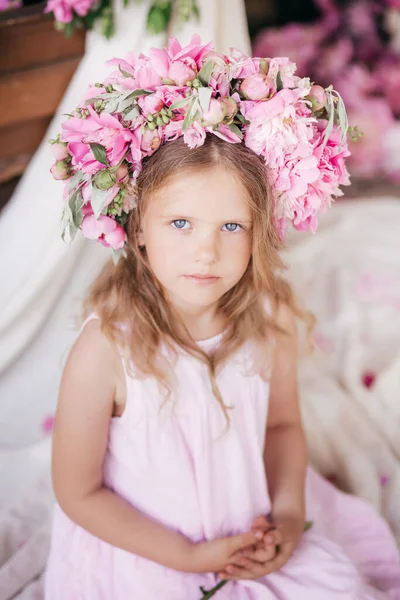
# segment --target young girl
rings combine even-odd
[[[328,189],[328,170],[344,173],[345,145],[335,124],[321,149],[324,130],[312,116],[315,109],[328,120],[323,106],[316,109],[305,98],[315,102],[309,82],[295,77],[287,59],[264,62],[237,54],[225,58],[195,40],[184,50],[172,39],[167,50],[118,62],[120,70],[95,89],[64,126],[61,142],[56,140],[57,163],[53,173],[68,178],[68,205],[72,216],[64,218],[64,227],[80,227],[86,236],[123,251],[116,265],[110,261],[92,287],[86,302],[88,315],[67,361],[61,385],[53,446],[53,480],[57,499],[46,579],[46,600],[198,600],[205,598],[306,600],[400,598],[400,569],[396,548],[386,525],[363,501],[342,494],[310,470],[306,476],[307,455],[298,402],[296,317],[310,319],[296,305],[287,282],[280,278],[280,235],[289,216],[300,229],[315,225],[316,196]],[[271,135],[258,153],[260,136]],[[313,519],[312,528],[305,531],[306,519]],[[291,172],[285,156],[292,153]],[[292,194],[295,202],[284,212]]]

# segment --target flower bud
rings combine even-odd
[[[105,191],[110,189],[116,182],[116,175],[108,170],[104,169],[94,175],[93,180],[94,185],[101,190]]]
[[[98,112],[102,111],[104,105],[102,100],[99,99],[95,101],[93,105],[95,111]]]
[[[250,75],[244,79],[240,87],[240,91],[247,99],[252,100],[259,100],[264,99],[268,97],[271,91],[271,83],[264,74],[260,73],[257,73]]]
[[[116,172],[116,179],[118,182],[125,181],[129,180],[129,172],[127,167],[124,163],[119,166],[119,167]]]
[[[57,142],[53,144],[51,148],[51,152],[56,161],[61,161],[68,158],[69,156],[68,150],[67,148],[67,144],[62,142]]]
[[[226,113],[225,118],[225,122],[229,124],[233,121],[233,119],[236,114],[238,109],[238,105],[232,97],[226,97],[220,100]]]
[[[311,88],[307,98],[312,104],[314,110],[317,111],[322,109],[325,105],[327,100],[327,96],[325,90],[321,86],[317,85],[313,85]]]
[[[59,160],[54,164],[50,170],[51,173],[55,180],[65,180],[69,178],[69,167],[67,163],[63,160]]]
[[[220,124],[224,119],[226,114],[226,110],[223,105],[219,100],[213,98],[210,100],[209,109],[203,112],[203,125],[208,126]]]

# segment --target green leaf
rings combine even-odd
[[[124,114],[124,120],[127,121],[135,121],[140,114],[140,112],[137,106],[134,106],[130,111]]]
[[[80,185],[82,183],[86,180],[86,174],[81,171],[77,171],[72,177],[68,183],[68,190],[70,196]],[[69,196],[67,200],[68,202],[69,198]]]
[[[91,205],[96,219],[99,217],[105,207],[106,199],[107,201],[108,190],[101,190],[94,185],[92,186]]]
[[[214,61],[210,60],[205,63],[200,71],[197,76],[197,79],[199,79],[203,85],[203,86],[208,87],[214,66]]]
[[[109,166],[109,165],[106,154],[106,150],[104,146],[98,143],[89,143],[90,147],[93,154],[96,160],[102,164]]]
[[[118,98],[114,98],[113,100],[110,100],[106,102],[103,108],[103,111],[109,114],[113,114],[117,112],[121,112],[119,110],[119,102]]]
[[[277,89],[277,91],[279,91],[283,89],[283,84],[281,76],[280,71],[278,71],[276,79]]]
[[[243,138],[243,134],[241,130],[234,124],[232,123],[228,125],[228,128],[236,135],[242,140]]]
[[[71,211],[73,224],[76,229],[79,229],[83,220],[82,208],[83,202],[82,194],[79,188],[76,193],[72,195],[69,201],[69,206]]]
[[[169,106],[170,110],[175,110],[181,108],[182,108],[192,101],[192,97],[188,97],[181,100],[175,101],[170,107]]]
[[[313,521],[311,520],[307,521],[306,520],[304,527],[304,531],[306,531],[312,528],[313,524]]]
[[[62,213],[61,224],[61,237],[65,243],[70,243],[74,238],[81,224],[83,217],[81,211],[83,201],[80,189],[76,189],[65,202]]]
[[[210,101],[212,94],[212,89],[208,87],[198,88],[198,97],[201,108],[203,112],[208,110],[209,108]]]
[[[158,34],[166,30],[170,21],[172,13],[172,2],[164,2],[161,4],[158,2],[154,2],[150,9],[148,13],[147,20],[147,28],[148,32],[154,34]]]
[[[150,90],[143,89],[139,89],[129,93],[125,98],[125,100],[131,100],[139,97],[148,95],[154,93]]]
[[[195,95],[192,99],[182,125],[182,131],[185,131],[190,128],[190,127],[195,119],[199,116],[198,111],[199,104],[198,103],[198,99]]]

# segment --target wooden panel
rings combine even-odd
[[[68,84],[80,61],[79,57],[32,70],[23,71],[4,76],[0,80],[0,127],[31,119],[49,116],[55,112]]]
[[[64,34],[55,30],[53,20],[42,12],[45,4],[32,7],[26,7],[12,12],[12,16],[7,16],[5,12],[0,19],[0,74],[45,64],[58,60],[82,56],[85,48],[85,30],[75,30],[74,34],[67,40]]]
[[[36,149],[42,140],[51,121],[51,116],[14,124],[0,128],[0,160],[5,159],[14,155],[25,154],[32,154]]]
[[[0,161],[0,184],[7,182],[13,178],[18,177],[24,172],[26,168],[30,161],[32,154],[20,154],[3,160],[2,158]]]

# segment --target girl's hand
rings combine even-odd
[[[273,522],[268,521],[265,517],[259,517],[253,521],[252,528],[263,532],[263,538],[262,542],[258,543],[255,549],[248,549],[233,557],[233,559],[225,569],[217,574],[222,579],[234,580],[235,579],[255,579],[269,574],[279,569],[288,561],[294,550],[304,530],[304,521],[296,516],[290,515],[282,515]]]
[[[254,548],[263,538],[263,532],[259,529],[249,532],[205,542],[201,542],[192,546],[189,558],[187,571],[203,573],[208,572],[217,572],[221,570],[236,557],[240,556],[243,551]]]

